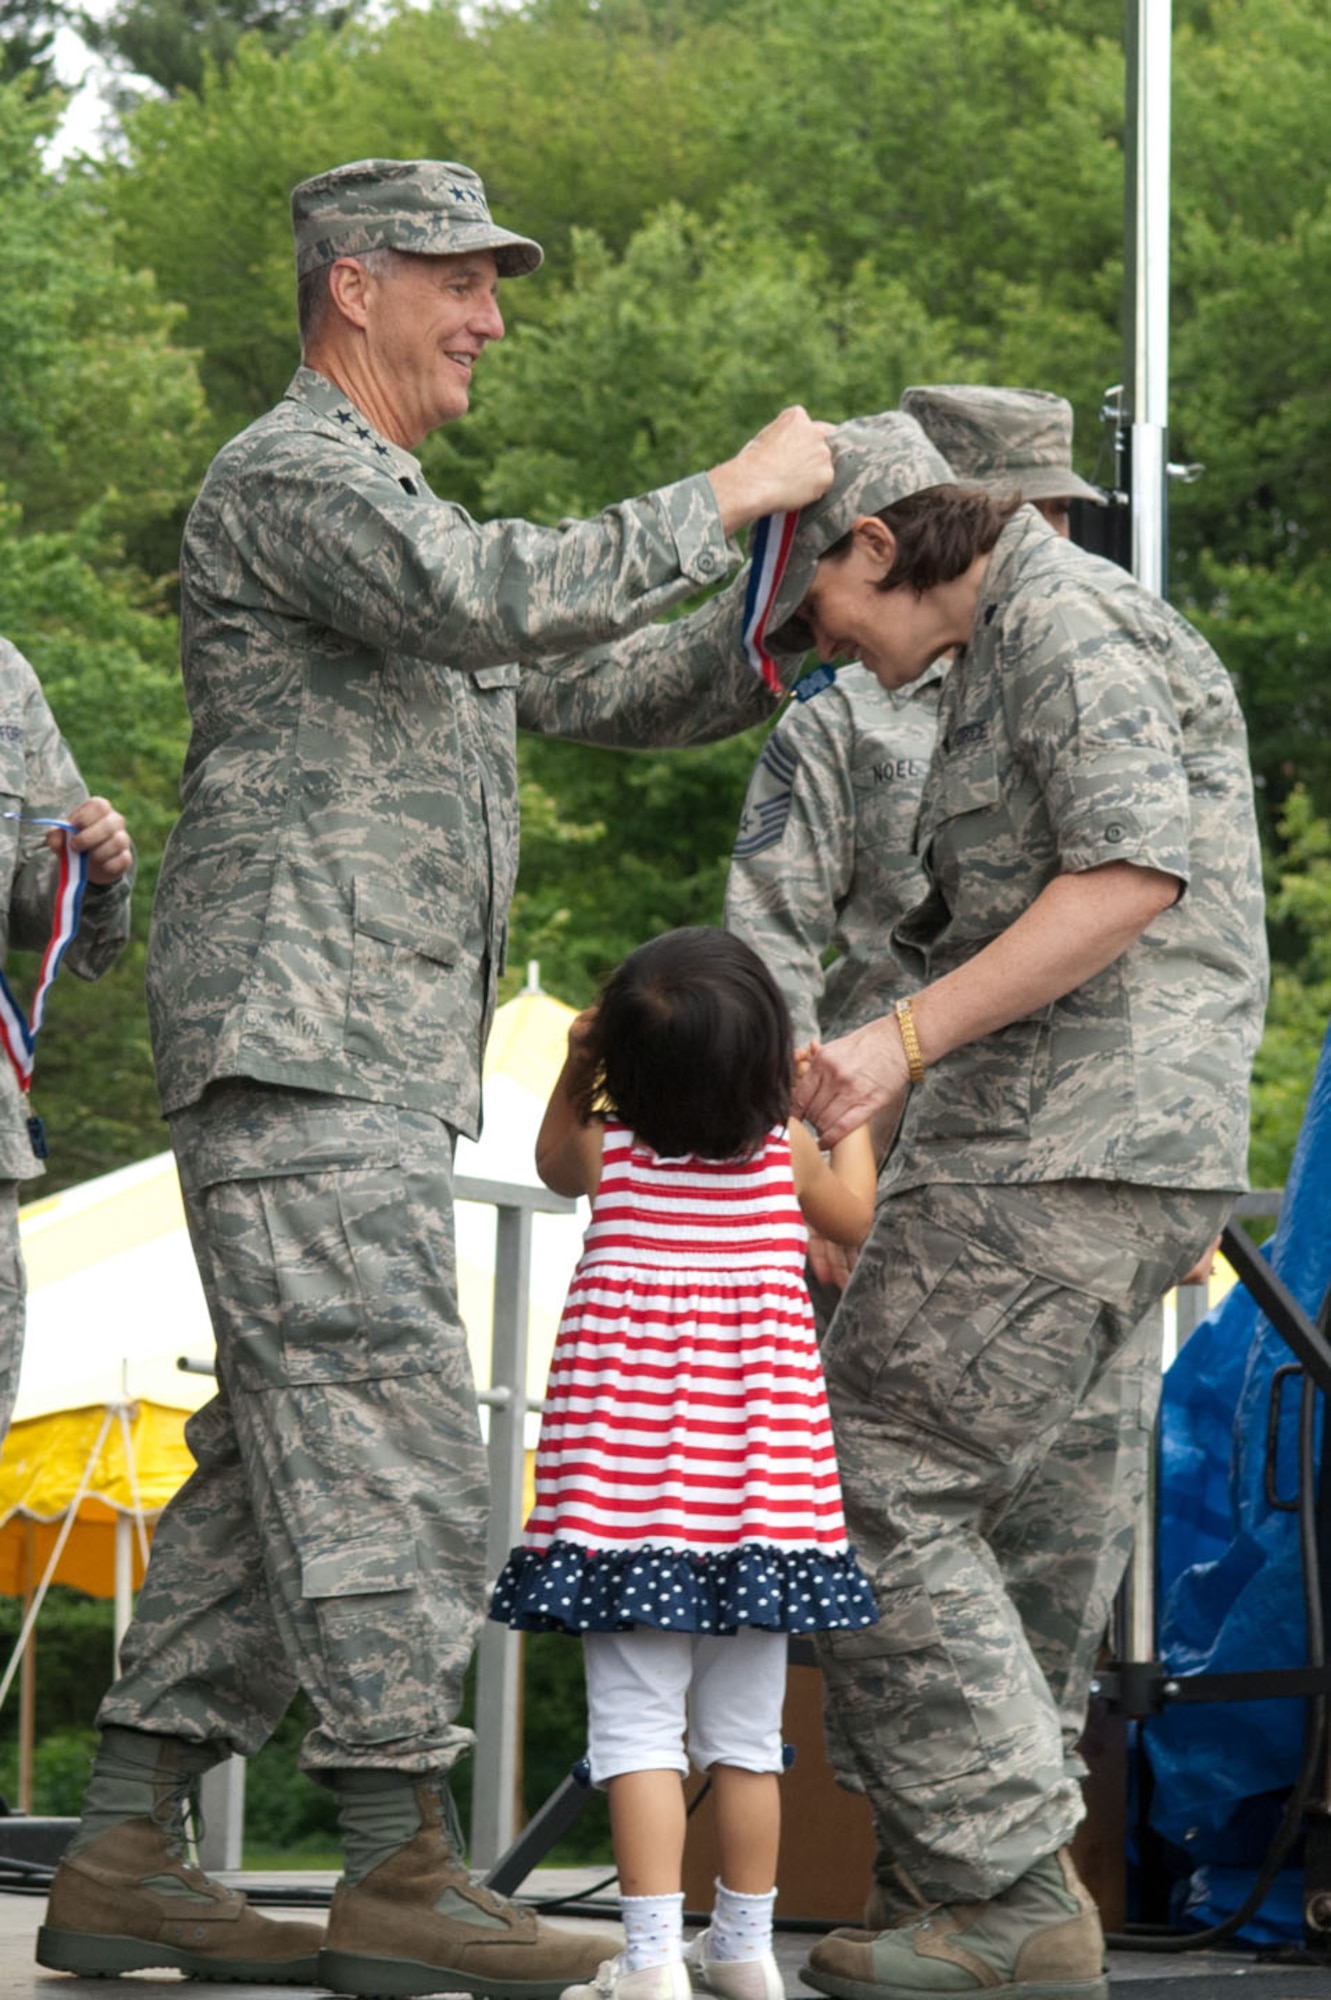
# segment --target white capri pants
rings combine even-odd
[[[731,1635],[699,1634],[639,1626],[625,1632],[583,1634],[589,1717],[589,1760],[593,1785],[630,1771],[670,1768],[686,1774],[690,1760],[701,1773],[718,1763],[756,1772],[779,1772],[783,1769],[781,1724],[786,1678],[787,1634],[745,1627]]]

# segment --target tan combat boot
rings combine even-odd
[[[814,1947],[800,1976],[806,1984],[839,2000],[932,2000],[932,1996],[983,1995],[986,2000],[1108,2000],[1103,1934],[1096,1908],[1065,1849],[1040,1861],[1006,1890],[986,1902],[941,1904],[917,1919],[890,1928],[868,1941],[862,1933],[831,1933]]]
[[[244,1896],[213,1881],[186,1862],[183,1809],[192,1780],[217,1757],[215,1751],[169,1738],[116,1729],[105,1732],[96,1760],[84,1821],[57,1869],[36,1950],[38,1964],[87,1977],[169,1968],[200,1980],[315,1985],[322,1926],[268,1919],[251,1910]]]
[[[621,1939],[615,1929],[564,1928],[548,1923],[475,1883],[459,1859],[446,1785],[433,1773],[408,1785],[416,1832],[363,1875],[343,1881],[334,1894],[325,1949],[320,1953],[318,1982],[342,1995],[402,1997],[443,1992],[491,1996],[493,2000],[557,2000],[567,1985],[595,1979],[599,1966],[611,1956]],[[354,1846],[348,1821],[353,1815],[385,1825],[387,1813],[374,1814],[367,1788],[358,1801],[347,1782],[351,1777],[392,1779],[397,1773],[338,1773],[335,1778],[350,1862]]]

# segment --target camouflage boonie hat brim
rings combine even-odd
[[[419,255],[453,255],[482,250],[493,252],[500,276],[528,275],[544,261],[540,244],[497,226],[491,218],[482,181],[471,169],[453,162],[370,159],[343,165],[299,184],[292,192],[291,203],[298,279],[336,260],[386,248]]]
[[[909,387],[901,398],[901,409],[914,417],[952,464],[959,479],[997,493],[1015,491],[1028,501],[1068,497],[1106,504],[1106,494],[1072,470],[1073,411],[1068,401],[1048,391],[959,384]]]
[[[953,468],[913,417],[896,409],[847,421],[833,431],[829,440],[834,462],[833,484],[819,500],[801,511],[787,567],[766,622],[770,645],[786,653],[808,649],[813,640],[795,615],[814,580],[817,565],[828,550],[850,532],[857,518],[873,514],[905,496],[956,481]]]

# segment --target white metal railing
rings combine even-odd
[[[1148,1463],[1148,1478],[1138,1509],[1132,1554],[1115,1602],[1112,1633],[1112,1650],[1117,1660],[1134,1663],[1155,1659],[1157,1614],[1155,1579],[1156,1570],[1158,1487],[1156,1450],[1153,1443]],[[1178,1286],[1175,1293],[1176,1346],[1181,1346],[1210,1310],[1207,1284]],[[1239,1196],[1232,1212],[1235,1217],[1278,1217],[1283,1190],[1260,1189]],[[1163,1317],[1163,1301],[1151,1311]]]
[[[487,1572],[493,1578],[507,1559],[522,1523],[525,1467],[525,1416],[541,1404],[527,1398],[532,1226],[534,1213],[572,1213],[577,1203],[540,1187],[457,1177],[455,1199],[492,1205],[497,1210],[490,1385],[478,1398],[489,1410],[490,1517],[487,1544]],[[470,1858],[473,1868],[489,1869],[510,1846],[516,1831],[519,1762],[521,1635],[487,1619],[478,1642]]]

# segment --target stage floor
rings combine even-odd
[[[1205,2000],[1232,1989],[1239,2000],[1331,2000],[1331,1965],[1270,1964],[1243,1953],[1197,1953],[1163,1958],[1138,1951],[1111,1954],[1110,1977],[1114,2000]],[[71,2000],[107,2000],[107,1982],[75,1979],[38,1968],[32,1959],[35,1935],[45,1907],[40,1896],[0,1893],[0,2000],[58,2000],[63,1993]],[[524,1887],[524,1897],[541,1898],[572,1895],[604,1879],[604,1870],[539,1870]],[[332,1875],[305,1873],[224,1877],[247,1890],[332,1890]],[[811,1940],[809,1931],[779,1931],[776,1949],[790,1996],[807,1993],[798,1974]],[[179,1992],[182,1982],[173,1975],[125,1974],[118,1984],[128,2000],[152,2000]],[[300,1989],[235,1984],[224,1989],[231,2000],[269,2000],[276,1992],[302,2000]],[[293,1907],[286,1913],[310,1917],[316,1913]],[[195,1992],[217,1990],[195,1985]],[[605,1920],[600,1910],[592,1920]]]

